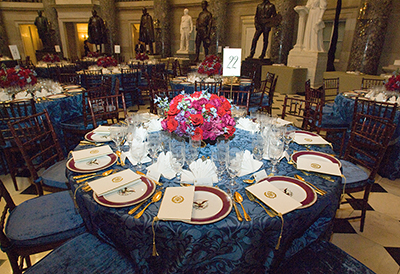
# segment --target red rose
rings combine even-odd
[[[217,111],[217,115],[218,113],[219,117],[223,117],[227,112],[226,111],[223,107],[220,107]]]
[[[199,98],[201,96],[202,92],[200,91],[196,92],[195,92],[190,96],[193,98]]]
[[[210,97],[210,100],[219,100],[219,98],[216,94],[212,94]]]
[[[171,103],[170,108],[168,112],[168,115],[171,116],[177,115],[180,111],[177,107],[178,103],[174,104],[172,104]]]
[[[208,103],[206,104],[205,105],[205,109],[208,111],[210,111],[211,108],[215,108],[215,106],[209,103]]]
[[[231,137],[234,133],[235,131],[235,127],[233,126],[227,126],[226,129],[227,127],[227,132],[226,136],[227,138]]]
[[[227,111],[231,109],[231,106],[229,102],[230,101],[224,100],[222,103],[221,107],[225,109]]]
[[[194,134],[192,137],[193,140],[202,140],[203,138],[203,131],[202,129],[198,127],[198,128],[195,129]]]
[[[203,124],[203,116],[200,114],[192,114],[190,117],[191,120],[194,126]]]
[[[178,121],[177,121],[173,118],[168,118],[167,123],[167,128],[169,132],[172,132],[177,129],[178,125]]]

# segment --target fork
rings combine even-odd
[[[294,177],[302,181],[311,187],[316,191],[316,193],[320,194],[321,196],[326,194],[327,193],[326,191],[321,189],[317,187],[311,183],[307,181],[303,178],[297,174],[295,174]]]

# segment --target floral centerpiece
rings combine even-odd
[[[45,54],[42,58],[42,62],[43,61],[47,63],[61,62],[60,61],[60,59],[58,55],[51,54],[47,53],[49,54]]]
[[[100,56],[99,52],[88,52],[87,57],[89,57],[96,58]]]
[[[390,78],[386,81],[385,82],[385,86],[386,90],[391,91],[400,91],[400,73],[399,69],[397,69]]]
[[[8,69],[4,67],[0,70],[0,87],[4,88],[8,88],[12,87],[17,88],[22,88],[28,85],[33,85],[37,83],[36,73],[34,71],[17,66],[14,68],[8,68]]]
[[[154,100],[165,113],[167,117],[161,121],[162,128],[177,135],[191,138],[195,140],[214,140],[221,135],[227,139],[235,133],[235,121],[231,115],[231,104],[225,97],[214,94],[207,93],[206,91],[201,91],[191,94],[181,94],[173,98],[169,104],[167,97],[163,99],[159,97]]]
[[[118,63],[116,59],[112,57],[102,57],[97,60],[97,64],[99,67],[103,67],[106,68],[112,66],[117,66]]]
[[[221,61],[219,57],[215,55],[208,55],[199,66],[198,71],[198,73],[203,74],[207,74],[208,76],[217,75],[222,75],[222,66]]]
[[[148,55],[145,53],[138,53],[135,58],[136,59],[142,61],[149,59]]]

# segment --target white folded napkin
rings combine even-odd
[[[103,68],[102,71],[103,74],[109,74],[112,72],[106,68]]]
[[[41,91],[36,91],[35,95],[39,98],[46,97],[51,94],[45,89],[41,89]]]
[[[125,155],[131,163],[133,165],[137,165],[139,159],[137,159],[134,157],[135,153],[132,154],[132,149],[136,151],[134,152],[140,152],[141,150],[143,154],[142,155],[141,163],[147,163],[151,161],[151,160],[147,155],[148,152],[146,148],[147,148],[147,143],[145,142],[141,142],[135,139],[132,143],[131,148],[128,152],[124,152]]]
[[[238,176],[239,177],[252,173],[256,171],[261,167],[263,163],[260,161],[254,159],[252,153],[251,155],[250,151],[246,150],[243,155],[242,166],[241,164],[241,169]]]
[[[209,159],[204,161],[201,159],[192,162],[189,166],[190,171],[188,170],[182,170],[181,181],[184,182],[192,182],[196,185],[207,185],[212,186],[212,183],[218,183],[218,177],[215,171],[216,169],[215,164]]]
[[[258,124],[253,122],[251,119],[245,118],[239,118],[238,122],[237,123],[236,127],[244,130],[254,132],[258,132],[259,128],[259,126]]]
[[[141,127],[137,127],[135,131],[135,139],[138,140],[142,141],[143,143],[147,138],[147,130],[145,128]]]
[[[1,101],[6,101],[10,100],[10,98],[9,94],[4,91],[1,91],[0,94],[0,101],[3,102]]]
[[[400,96],[398,97],[396,102],[398,103],[396,104],[400,104]]]
[[[292,124],[292,122],[279,118],[278,117],[276,121],[277,125],[281,125],[284,126],[290,124]]]
[[[163,174],[161,175],[168,179],[171,179],[175,177],[175,172],[172,168],[170,162],[170,158],[171,152],[169,152],[165,153],[163,152],[158,155],[158,159],[157,162],[147,167],[147,170],[151,171],[153,170]]]
[[[162,129],[161,123],[162,119],[154,119],[150,120],[147,124],[147,132],[149,133],[159,131],[163,130]]]
[[[31,94],[26,92],[27,91],[22,91],[24,92],[20,92],[15,95],[15,99],[23,99],[32,98],[32,95]]]
[[[307,134],[296,132],[293,140],[298,144],[303,145],[315,145],[330,144],[330,143],[320,136],[315,136]]]
[[[392,103],[396,103],[396,96],[392,96],[388,101],[388,102]]]
[[[75,162],[78,162],[85,161],[93,159],[107,155],[113,153],[109,145],[105,145],[105,146],[96,147],[77,151],[73,151],[71,152]]]
[[[375,100],[378,102],[382,102],[386,101],[387,97],[382,93],[380,93],[376,96]]]
[[[304,170],[321,173],[326,174],[334,175],[337,176],[341,176],[341,172],[338,164],[328,161],[322,161],[324,160],[319,161],[317,160],[313,157],[309,157],[306,155],[302,155],[297,158],[296,165],[297,169]]]

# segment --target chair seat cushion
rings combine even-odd
[[[350,126],[350,123],[344,120],[340,117],[336,115],[330,114],[327,115],[323,114],[321,122],[321,127],[326,128],[333,128],[337,127],[346,128]]]
[[[346,179],[342,178],[342,184],[346,183],[346,187],[352,188],[361,187],[365,186],[368,182],[369,175],[366,172],[356,165],[350,162],[345,160],[341,160],[342,166],[342,172]]]
[[[89,130],[93,129],[93,126],[91,118],[90,117],[87,123],[87,126],[84,125],[84,121],[83,116],[78,116],[76,117],[70,118],[65,120],[60,123],[61,128],[65,129],[76,130]]]
[[[335,274],[339,273],[354,274],[373,274],[374,272],[357,260],[330,242],[323,241],[311,243],[312,244],[299,252],[288,260],[283,262],[276,273],[317,274],[328,274],[330,273]]]
[[[132,263],[122,254],[109,244],[102,242],[93,235],[89,233],[85,233],[70,240],[54,250],[26,271],[26,274],[33,273],[48,274],[61,273],[76,274],[74,273],[85,274],[110,273],[119,274],[137,273]]]
[[[10,239],[14,245],[19,247],[41,245],[69,239],[86,231],[83,221],[77,210],[71,197],[72,193],[68,190],[37,197],[26,201],[19,205],[11,212],[7,222],[5,230],[6,234]]]
[[[43,172],[41,176],[43,184],[47,186],[55,187],[63,189],[68,189],[68,188],[67,184],[68,180],[65,173],[66,169],[67,159],[58,162],[51,166]]]

